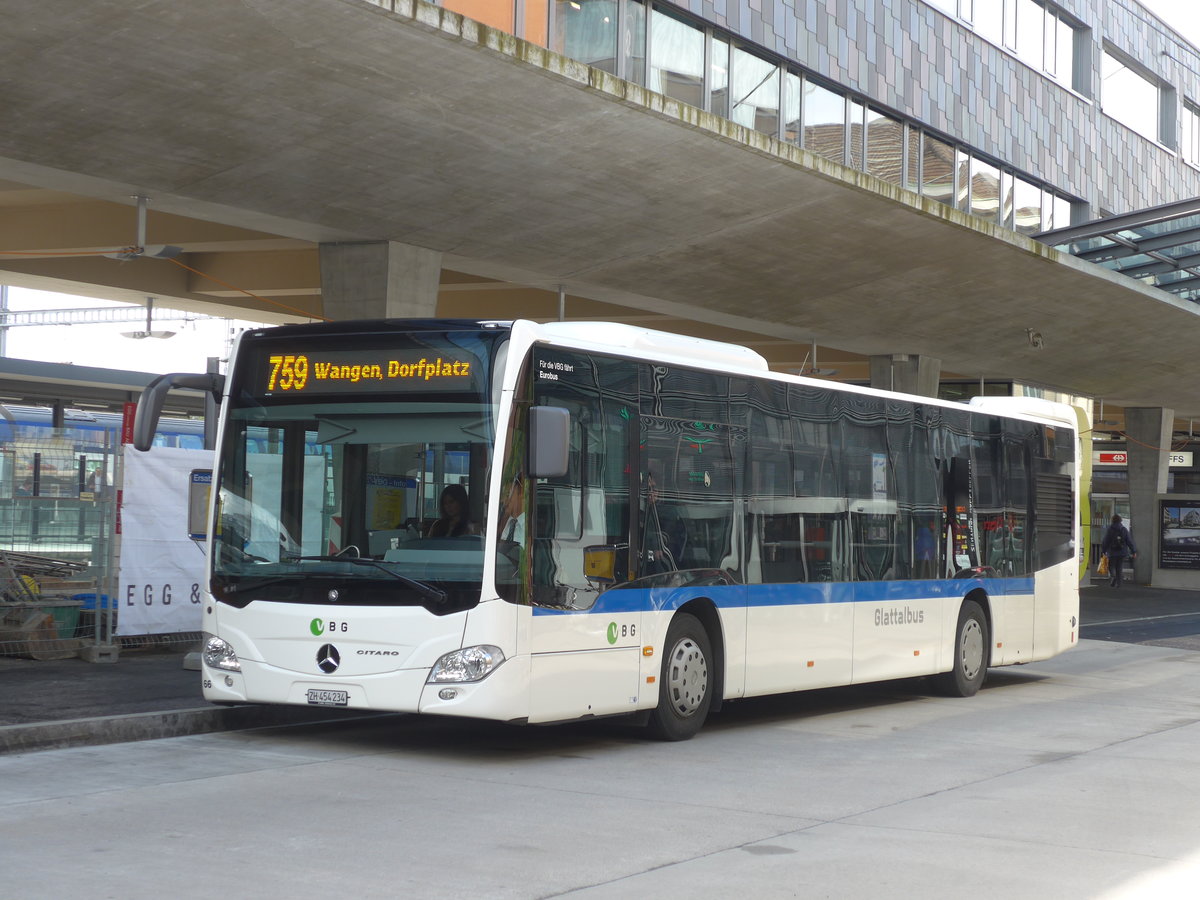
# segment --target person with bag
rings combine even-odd
[[[1101,543],[1101,550],[1108,563],[1109,586],[1120,587],[1123,581],[1123,565],[1125,558],[1135,559],[1138,552],[1129,530],[1123,523],[1121,515],[1114,515]]]

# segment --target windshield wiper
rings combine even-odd
[[[394,571],[381,561],[349,555],[333,554],[294,557],[290,558],[299,561],[328,561],[358,565],[370,566],[379,569],[417,592],[426,599],[439,603],[444,603],[447,597],[446,592],[426,583]]]

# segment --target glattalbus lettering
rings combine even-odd
[[[924,611],[920,609],[913,609],[907,606],[903,608],[876,608],[874,616],[875,626],[923,624],[924,618]]]

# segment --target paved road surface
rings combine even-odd
[[[1200,650],[1200,592],[1166,590],[1130,585],[1115,590],[1099,584],[1081,591],[1081,636],[1088,639],[1143,643]]]
[[[992,672],[986,689],[970,700],[928,697],[918,681],[731,703],[695,740],[680,744],[647,743],[611,721],[552,728],[520,728],[409,717],[206,735],[0,756],[0,894],[8,900],[51,897],[176,898],[231,896],[266,898],[654,898],[1071,898],[1193,897],[1200,880],[1200,653],[1172,648],[1086,640],[1078,649],[1046,663]]]

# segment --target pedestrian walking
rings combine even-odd
[[[1129,530],[1124,524],[1120,515],[1113,515],[1101,544],[1101,552],[1108,557],[1109,565],[1110,587],[1120,587],[1123,581],[1123,563],[1126,558],[1135,559],[1138,552]]]

